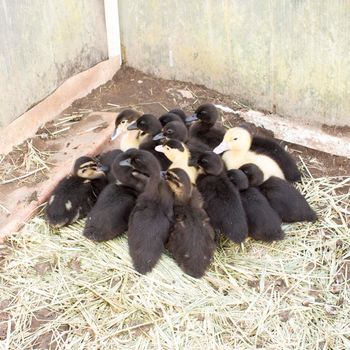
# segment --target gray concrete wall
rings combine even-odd
[[[31,106],[44,98],[53,91],[66,79],[73,75],[89,68],[107,58],[107,46],[103,0],[3,0],[0,5],[0,127],[8,124]]]
[[[256,108],[274,110],[281,115],[296,119],[301,122],[316,122],[331,125],[350,125],[350,0],[324,0],[320,1],[306,0],[210,0],[203,1],[189,0],[119,0],[122,42],[127,62],[131,66],[164,78],[177,79],[203,84],[218,91],[232,95]]]

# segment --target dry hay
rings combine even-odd
[[[349,209],[349,190],[350,178],[314,178],[304,169],[305,176],[300,187],[321,218],[316,224],[303,223],[283,226],[287,234],[285,241],[268,244],[250,240],[240,247],[226,240],[221,243],[211,267],[204,278],[197,280],[183,274],[171,258],[165,254],[153,272],[146,276],[140,276],[133,270],[125,237],[102,244],[94,244],[81,236],[83,221],[58,231],[50,229],[39,215],[25,227],[22,234],[13,237],[4,245],[0,276],[1,289],[0,300],[0,343],[4,349],[50,348],[69,349],[252,349],[350,349],[349,301],[350,266]]]

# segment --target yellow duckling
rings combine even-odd
[[[117,117],[115,121],[115,129],[111,137],[112,141],[116,139],[121,134],[120,147],[121,151],[126,151],[132,148],[138,148],[140,144],[147,135],[138,129],[134,130],[128,130],[128,126],[134,123],[141,115],[140,113],[132,109],[128,109],[121,112]]]
[[[252,163],[258,166],[262,171],[264,175],[264,181],[273,176],[285,179],[284,173],[278,163],[268,155],[269,151],[267,148],[265,152],[259,149],[259,153],[251,149],[253,138],[250,132],[243,127],[235,127],[226,131],[223,141],[213,150],[215,153],[219,154],[223,153],[222,158],[226,166],[227,170],[238,169],[243,165],[248,163]]]
[[[158,152],[164,153],[165,155],[172,163],[169,167],[169,169],[180,168],[186,172],[190,179],[192,184],[196,184],[197,173],[197,169],[193,166],[189,166],[190,153],[187,147],[181,142],[177,140],[173,139],[168,139],[163,145],[159,145],[154,148]]]

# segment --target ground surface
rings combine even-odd
[[[74,349],[230,349],[234,348],[297,349],[350,349],[349,300],[350,267],[349,208],[350,163],[346,159],[332,156],[293,145],[287,146],[299,163],[305,176],[300,187],[319,214],[320,222],[285,226],[287,240],[270,245],[249,241],[240,247],[224,240],[216,253],[214,263],[205,278],[198,281],[182,274],[171,259],[165,256],[149,276],[138,276],[132,268],[125,238],[97,245],[81,237],[82,222],[59,231],[52,231],[40,216],[33,219],[20,234],[10,238],[0,246],[0,345],[10,349],[49,348]],[[7,215],[6,201],[11,190],[27,185],[32,189],[28,196],[35,196],[35,186],[47,177],[47,169],[53,166],[47,162],[51,154],[58,151],[46,138],[58,140],[72,136],[75,126],[91,112],[106,111],[118,112],[121,108],[129,106],[159,115],[174,107],[180,107],[191,113],[200,103],[209,101],[236,109],[246,108],[228,97],[202,87],[186,83],[160,80],[124,67],[112,80],[85,98],[77,101],[56,120],[38,131],[38,137],[28,141],[0,162],[0,183],[35,171],[32,175],[2,186],[0,197],[0,213]],[[231,114],[222,114],[224,125],[235,125],[242,121]],[[99,136],[99,128],[90,131],[94,138]],[[68,118],[66,123],[56,123],[63,118]]]

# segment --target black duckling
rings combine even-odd
[[[151,271],[158,261],[163,251],[169,236],[169,232],[173,219],[173,196],[171,191],[166,182],[161,179],[159,162],[150,152],[142,150],[134,150],[128,159],[123,162],[123,165],[129,166],[140,173],[145,174],[149,176],[148,180],[142,193],[138,197],[134,208],[130,215],[128,225],[128,241],[130,254],[135,268],[139,273],[144,274]]]
[[[170,236],[166,247],[170,252],[181,269],[192,277],[199,278],[203,276],[211,261],[216,247],[214,240],[214,231],[210,224],[209,219],[203,207],[203,200],[197,189],[193,187],[187,174],[181,169],[173,169],[166,172],[165,177],[170,187],[174,194],[174,217],[175,221],[170,230]]]
[[[251,133],[244,127],[236,127],[228,130],[227,131],[221,144],[214,149],[215,153],[219,154],[223,153],[222,158],[228,170],[234,169],[238,169],[245,164],[252,163],[258,166],[263,171],[265,181],[271,176],[275,176],[290,181],[295,181],[300,179],[300,173],[292,157],[281,147],[273,140],[255,136],[253,137]]]
[[[129,124],[128,130],[132,130],[137,129],[141,131],[147,135],[143,142],[139,145],[139,149],[147,150],[153,154],[157,158],[161,165],[161,169],[164,170],[168,169],[170,162],[168,158],[162,154],[159,153],[154,150],[156,146],[160,144],[161,140],[162,139],[154,140],[153,137],[160,133],[162,129],[162,126],[159,120],[154,116],[150,114],[145,114],[140,117],[137,121],[130,125]]]
[[[190,166],[189,163],[191,156],[190,152],[186,145],[179,141],[174,139],[170,139],[165,141],[162,145],[158,145],[155,150],[164,154],[171,162],[169,169],[178,168],[183,169],[187,174],[189,176],[192,183],[195,184],[197,176],[197,170],[194,166]]]
[[[197,121],[189,128],[190,137],[194,137],[206,144],[212,149],[218,146],[222,141],[224,137],[225,133],[225,129],[216,123],[219,116],[218,110],[213,104],[207,103],[208,104],[203,104],[197,108],[194,115],[186,118],[187,123],[192,123],[193,121]]]
[[[88,214],[83,233],[84,236],[95,241],[106,241],[117,237],[127,231],[128,225],[128,220],[131,212],[135,205],[137,196],[143,189],[148,179],[146,175],[139,173],[128,166],[124,166],[124,162],[129,158],[133,151],[132,149],[122,154],[119,154],[115,159],[112,166],[116,181],[122,182],[126,184],[109,183],[103,190],[99,196],[96,203]]]
[[[171,110],[170,109],[169,113],[175,114],[179,116],[183,122],[185,125],[186,123],[186,121],[187,117],[185,113],[182,109],[176,108]]]
[[[143,140],[146,135],[139,130],[127,130],[128,126],[135,122],[141,115],[140,113],[132,109],[128,109],[121,112],[117,117],[115,121],[115,129],[111,137],[112,141],[116,139],[119,135],[123,134],[120,141],[120,149],[123,151],[133,148],[138,148],[140,144]]]
[[[255,164],[246,164],[240,168],[247,176],[250,182],[254,183],[260,190],[267,199],[271,206],[277,213],[283,222],[289,222],[287,223],[306,221],[313,222],[317,220],[317,216],[314,210],[309,205],[301,193],[291,184],[286,181],[274,176],[263,182],[263,173]]]
[[[256,240],[260,240],[268,242],[277,240],[281,240],[284,238],[284,234],[281,228],[282,221],[278,215],[270,205],[269,203],[262,193],[255,187],[246,187],[249,180],[242,170],[236,169],[228,171],[228,177],[230,180],[236,187],[241,189],[240,194],[244,210],[247,218],[248,228],[248,236],[249,236]]]
[[[98,196],[101,191],[107,184],[107,180],[104,172],[105,168],[97,163],[94,158],[84,156],[77,159],[75,162],[72,175],[69,175],[61,180],[51,194],[48,201],[45,211],[46,219],[52,226],[59,227],[70,224],[81,218],[85,217],[96,201]]]
[[[237,243],[243,242],[246,238],[248,234],[248,230],[247,221],[238,190],[232,184],[227,177],[222,160],[219,156],[212,152],[205,152],[198,158],[198,165],[200,169],[197,181],[197,186],[204,199],[204,207],[216,232],[220,231],[233,241]]]
[[[123,153],[120,149],[116,149],[114,150],[110,150],[96,156],[96,157],[100,164],[102,164],[105,168],[105,172],[107,176],[108,182],[111,183],[116,181],[115,177],[112,172],[111,169],[112,169],[112,165],[115,159],[119,154]]]
[[[159,133],[153,137],[153,140],[161,140],[165,138],[178,140],[182,142],[187,142],[188,140],[188,131],[184,123],[182,122],[176,121],[172,121],[168,123],[162,128],[162,129],[160,133]]]
[[[163,114],[159,119],[159,120],[163,127],[167,124],[174,121],[177,121],[182,123],[185,124],[184,120],[177,114],[175,113],[171,113],[170,112]]]

